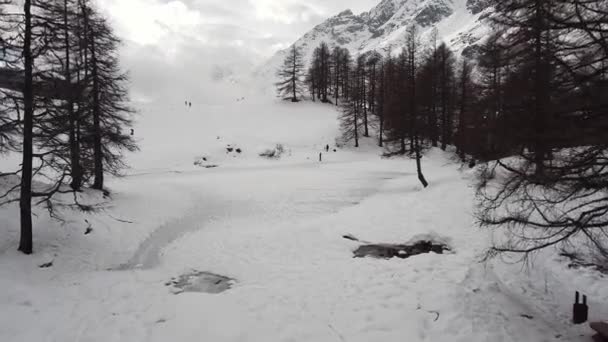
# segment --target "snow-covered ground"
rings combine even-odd
[[[473,171],[461,170],[450,154],[432,149],[424,160],[425,173],[432,186],[423,190],[416,179],[413,161],[403,159],[383,160],[370,139],[359,152],[346,147],[323,154],[323,163],[317,157],[327,143],[333,147],[338,131],[337,114],[331,106],[308,103],[282,103],[248,90],[214,104],[153,103],[141,104],[136,136],[141,137],[141,153],[129,157],[133,167],[125,178],[109,180],[112,198],[96,216],[63,211],[64,224],[50,219],[43,209],[35,217],[35,256],[18,254],[18,207],[0,208],[0,341],[485,341],[587,341],[591,331],[585,326],[575,327],[568,323],[575,289],[589,294],[591,319],[608,318],[608,281],[592,271],[570,269],[551,251],[539,255],[529,268],[496,260],[480,264],[480,254],[488,247],[491,235],[476,228],[473,216]],[[359,244],[342,238],[347,233],[368,241],[402,243],[425,235],[449,243],[453,253],[420,255],[403,260],[353,259],[352,252]],[[175,293],[166,283],[191,271],[211,272],[235,279],[232,288],[220,294]],[[262,159],[258,153],[282,143],[287,151],[280,159]],[[194,161],[205,157],[204,167],[196,166]],[[87,219],[93,231],[86,235]],[[52,261],[51,268],[38,267]]]

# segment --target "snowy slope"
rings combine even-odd
[[[444,41],[454,49],[461,52],[466,48],[472,46],[480,41],[487,31],[487,25],[481,19],[485,17],[490,10],[484,0],[382,0],[378,5],[367,12],[357,15],[348,10],[328,19],[314,28],[296,41],[295,45],[303,49],[306,61],[310,60],[313,51],[321,42],[325,42],[331,46],[347,47],[354,56],[375,50],[385,54],[391,49],[396,52],[404,45],[405,31],[408,26],[415,24],[419,27],[422,44],[430,44],[430,35],[435,26],[438,31],[438,41]],[[284,58],[286,51],[280,51],[260,70],[264,74],[272,73]]]
[[[381,341],[463,341],[587,341],[592,331],[586,326],[572,326],[569,322],[573,290],[584,290],[589,297],[591,320],[608,317],[608,286],[606,277],[587,269],[569,269],[553,250],[542,253],[528,270],[496,260],[482,265],[478,257],[489,245],[492,235],[477,228],[473,216],[473,171],[461,170],[450,154],[431,149],[422,162],[431,186],[422,190],[415,173],[415,162],[408,159],[382,159],[372,140],[365,140],[360,150],[344,147],[323,154],[323,162],[318,162],[318,153],[338,135],[337,110],[332,106],[310,103],[286,103],[258,93],[254,87],[235,86],[211,102],[204,97],[192,99],[193,106],[157,101],[138,105],[140,116],[135,131],[143,151],[128,158],[132,168],[124,179],[109,178],[111,200],[86,192],[80,198],[103,206],[97,215],[61,210],[64,221],[52,220],[42,207],[35,210],[35,255],[26,257],[17,252],[19,207],[15,204],[0,209],[0,341],[98,342],[211,341],[215,342],[268,341],[288,342]],[[423,235],[447,242],[453,250],[449,255],[427,254],[404,260],[354,259],[351,254],[359,244],[342,238],[347,233],[372,242],[404,243]],[[194,270],[218,273],[235,279],[232,289],[218,294],[194,292],[177,293],[167,283]],[[282,143],[288,151],[281,159],[260,159],[258,151]],[[219,167],[208,169],[193,165],[201,155]],[[9,158],[0,160],[0,169],[8,170],[19,162]],[[241,154],[227,151],[228,145],[242,148]],[[70,201],[71,194],[58,200]]]

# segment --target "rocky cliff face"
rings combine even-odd
[[[379,4],[367,12],[356,15],[351,10],[346,10],[318,25],[294,43],[301,48],[305,55],[305,60],[309,60],[315,48],[324,41],[331,46],[341,46],[349,49],[354,56],[374,50],[384,54],[390,50],[399,51],[404,45],[406,28],[413,24],[417,25],[421,34],[421,44],[429,44],[432,29],[437,27],[438,41],[444,41],[458,52],[474,49],[486,33],[488,28],[480,19],[491,10],[488,5],[489,0],[382,0]],[[285,55],[285,51],[279,51],[265,67],[268,72],[279,66]]]

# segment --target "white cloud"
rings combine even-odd
[[[188,8],[183,2],[179,1],[162,2],[157,0],[107,0],[102,2],[105,9],[115,24],[120,35],[125,39],[141,44],[158,44],[172,32],[190,32],[203,22],[200,12],[194,9]]]
[[[197,83],[190,80],[199,76],[203,81],[218,68],[223,69],[254,70],[254,65],[270,57],[277,50],[287,47],[300,36],[328,17],[349,8],[356,12],[369,9],[381,0],[167,0],[96,0],[125,42],[124,51],[124,64],[131,72],[135,92],[147,97],[155,97],[176,92],[160,83],[179,83],[179,78],[190,87],[197,88]]]

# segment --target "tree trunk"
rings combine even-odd
[[[29,255],[33,252],[33,242],[31,210],[32,191],[33,151],[33,128],[34,106],[33,81],[33,59],[31,46],[32,36],[32,27],[31,0],[25,0],[24,5],[25,25],[23,55],[24,57],[24,67],[25,75],[23,93],[24,104],[23,127],[23,154],[20,190],[20,222],[21,226],[19,251]]]
[[[445,56],[442,56],[441,67],[442,78],[441,83],[441,99],[442,131],[442,138],[441,149],[445,151],[447,149],[448,139],[448,130],[447,97],[447,84],[444,83],[447,81],[447,66],[445,62]]]
[[[465,143],[468,139],[466,132],[467,126],[468,124],[465,111],[466,111],[467,92],[468,74],[468,66],[465,60],[462,67],[463,68],[461,78],[461,89],[460,108],[459,125],[460,127],[458,131],[458,148],[459,156],[462,162],[466,160],[465,151],[468,147],[466,143]]]
[[[315,94],[316,88],[316,83],[314,75],[314,70],[312,70],[310,71],[311,85],[311,93],[312,101],[315,102],[316,102],[316,98]]]
[[[357,148],[359,147],[358,124],[358,109],[355,101],[354,120],[354,131],[355,143],[355,147]]]
[[[294,45],[292,53],[293,53],[293,58],[292,79],[292,87],[293,95],[292,102],[296,102],[298,101],[297,96],[297,88],[296,90],[297,82],[297,64],[296,66],[297,58],[297,51],[295,45]]]
[[[543,11],[543,0],[536,0],[535,4],[536,8],[535,46],[535,66],[537,74],[535,78],[535,107],[536,113],[534,123],[535,132],[534,151],[534,156],[536,168],[536,177],[539,181],[544,175],[544,162],[546,151],[544,145],[545,113],[545,98],[547,90],[546,80],[545,63],[543,56],[542,43],[542,33],[544,24]]]
[[[80,190],[82,185],[82,173],[80,165],[80,158],[79,143],[77,139],[77,124],[78,118],[74,108],[74,92],[71,74],[70,47],[69,40],[69,29],[67,0],[64,0],[63,16],[64,34],[65,64],[64,62],[65,81],[68,87],[63,91],[67,91],[66,97],[67,99],[67,109],[69,120],[69,139],[70,151],[71,173],[72,180],[71,187],[74,191]]]
[[[412,139],[413,149],[415,152],[418,179],[425,189],[429,185],[422,172],[421,159],[421,148],[419,139],[420,131],[417,118],[418,114],[417,115],[416,86],[416,57],[414,47],[416,46],[412,44],[412,47],[410,51],[410,73],[411,83],[410,102],[411,122],[413,135]]]
[[[369,137],[368,119],[367,104],[366,88],[365,75],[364,69],[363,68],[361,75],[361,102],[363,110],[364,128],[364,137]]]
[[[431,103],[430,123],[430,127],[431,142],[433,147],[438,147],[438,135],[437,128],[438,124],[437,115],[437,107],[436,103],[437,85],[435,71],[437,64],[435,60],[437,57],[433,57],[434,63],[433,61],[433,66],[431,69],[431,85],[432,83],[431,99],[432,105]]]
[[[381,114],[379,118],[379,128],[378,145],[379,147],[383,147],[383,142],[384,124],[384,118],[382,114]]]
[[[94,33],[91,33],[91,48],[93,88],[93,114],[94,136],[94,180],[93,189],[103,190],[104,186],[103,155],[101,132],[100,107],[100,91],[98,69],[98,65]]]
[[[340,72],[340,67],[341,69],[340,62],[340,54],[338,53],[336,54],[335,67],[335,101],[335,105],[338,106],[340,96],[339,92]]]
[[[428,187],[428,183],[425,178],[422,172],[421,159],[421,155],[418,136],[417,135],[414,139],[415,141],[416,161],[418,178],[424,188]]]
[[[436,31],[433,31],[433,49],[431,73],[431,100],[432,104],[431,107],[430,122],[431,120],[430,128],[431,142],[433,147],[437,147],[438,145],[439,134],[438,129],[438,123],[436,99],[438,82],[436,73],[437,69],[437,40]]]
[[[410,127],[409,131],[410,139],[409,143],[410,145],[410,153],[409,153],[411,156],[411,151],[414,151],[415,147],[414,138],[415,136],[413,126],[414,125],[413,121],[415,120],[414,118],[410,118]],[[413,114],[413,113],[409,115],[412,116]]]

